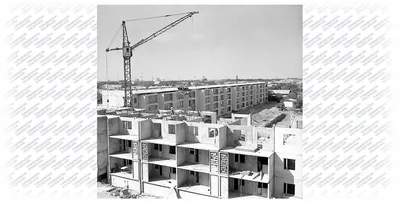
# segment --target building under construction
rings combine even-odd
[[[113,111],[105,110],[99,111],[98,120],[98,177],[105,177],[112,186],[131,189],[139,193],[145,193],[163,197],[175,196],[182,199],[197,198],[267,198],[302,197],[302,130],[295,125],[288,128],[274,126],[270,128],[253,126],[250,115],[231,114],[236,111],[259,104],[268,102],[267,82],[262,82],[208,86],[187,87],[137,91],[132,90],[131,56],[134,50],[199,12],[195,11],[184,13],[129,20],[124,20],[110,44],[114,41],[116,35],[122,30],[122,47],[106,48],[106,71],[108,75],[107,53],[111,51],[122,51],[124,74],[124,89],[120,95],[112,97],[109,90],[101,92],[103,107],[126,107]],[[178,16],[185,15],[132,45],[129,40],[126,23],[131,21]],[[216,119],[223,115],[233,115],[230,119]]]
[[[106,177],[109,183],[114,186],[131,189],[139,193],[145,193],[163,197],[176,196],[183,199],[194,198],[278,198],[293,197],[302,198],[302,130],[295,125],[288,128],[275,127],[269,128],[252,126],[249,115],[232,114],[232,118],[218,120],[215,112],[198,111],[186,112],[173,112],[166,110],[158,114],[132,111],[127,109],[123,109],[112,112],[99,111],[98,120],[98,166],[99,176]]]

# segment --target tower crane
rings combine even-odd
[[[132,107],[133,97],[132,99],[131,76],[131,64],[132,50],[133,50],[153,39],[175,26],[187,19],[191,17],[195,14],[197,14],[200,12],[195,11],[193,12],[185,13],[186,15],[179,19],[171,23],[154,33],[131,46],[129,40],[125,21],[122,21],[123,39],[122,47],[111,48],[107,48],[105,52],[120,50],[122,50],[123,54],[124,68],[124,85],[125,83],[124,89],[125,93],[124,102],[124,107]],[[167,15],[161,17],[168,17],[174,15]]]

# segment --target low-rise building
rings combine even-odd
[[[162,119],[149,119],[108,115],[106,124],[108,136],[108,163],[107,168],[108,180],[112,185],[131,189],[137,191],[164,197],[177,194],[183,199],[204,197],[205,198],[231,198],[252,197],[261,198],[302,197],[302,146],[301,129],[272,127],[274,128],[256,127],[249,125],[245,122],[238,122],[234,125],[200,122],[195,118],[182,121]],[[241,121],[247,121],[240,116]]]

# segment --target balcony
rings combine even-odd
[[[211,195],[210,186],[210,174],[198,172],[187,170],[178,169],[179,176],[177,177],[179,178],[178,183],[178,188],[179,190],[191,192],[199,194],[207,195]]]
[[[110,175],[112,175],[124,178],[132,179],[134,178],[133,175],[132,162],[133,161],[124,159],[113,157],[110,156]]]
[[[229,198],[237,198],[254,199],[267,198],[269,197],[268,184],[269,183],[262,183],[254,181],[242,180],[244,179],[229,178]]]
[[[154,144],[150,143],[149,145],[148,143],[148,154],[149,156],[147,162],[151,164],[153,164],[170,167],[175,167],[177,166],[176,161],[176,153],[174,149],[177,147],[173,146],[157,144]]]
[[[187,170],[205,173],[209,173],[210,171],[210,157],[209,150],[200,149],[196,148],[191,148],[179,147],[182,145],[178,145],[178,168],[182,169]],[[197,146],[202,144],[199,143],[198,142]],[[195,144],[191,146],[195,146],[197,145]],[[187,144],[186,146],[190,145],[191,144]]]
[[[148,182],[153,184],[163,186],[170,187],[176,185],[177,181],[176,180],[176,168],[164,166],[153,164],[149,164],[149,180]]]

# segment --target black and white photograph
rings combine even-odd
[[[303,5],[97,5],[97,197],[101,199],[121,198],[126,199],[196,199],[200,198],[219,199],[245,199],[303,198],[303,52]]]
[[[0,8],[2,54],[0,75],[3,114],[1,124],[2,144],[1,148],[2,202],[64,202],[85,203],[102,201],[115,202],[123,199],[143,201],[172,200],[195,201],[205,199],[213,201],[245,200],[268,201],[272,199],[314,202],[380,202],[397,199],[400,164],[398,160],[396,115],[400,115],[398,85],[400,57],[396,57],[400,33],[400,13],[394,2],[387,1],[261,1],[225,1],[117,0],[22,1],[2,1]]]

